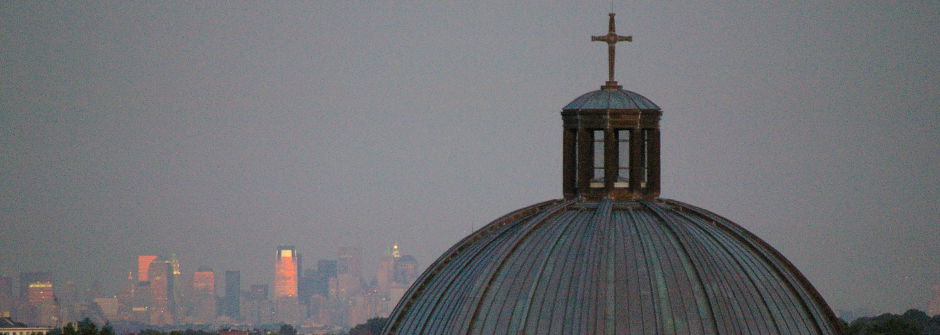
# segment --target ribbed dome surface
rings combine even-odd
[[[654,103],[645,97],[635,92],[621,89],[603,89],[592,91],[582,95],[571,102],[563,108],[564,111],[577,110],[600,110],[609,109],[632,110],[660,110],[659,106]]]
[[[833,313],[808,282],[781,254],[741,227],[708,211],[672,200],[608,202],[594,202],[554,200],[521,209],[496,220],[456,244],[427,269],[396,307],[385,330],[389,334],[753,334],[837,334]]]

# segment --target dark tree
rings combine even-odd
[[[68,323],[62,330],[63,335],[78,335],[78,331],[73,323]]]
[[[112,326],[108,323],[106,322],[104,326],[101,329],[99,333],[101,335],[115,335],[115,333]]]
[[[921,335],[921,331],[916,326],[910,322],[900,318],[891,318],[882,322],[878,322],[867,329],[866,334],[877,335]]]
[[[78,335],[98,335],[98,330],[96,325],[88,317],[83,320],[78,322]]]
[[[145,330],[140,330],[139,335],[164,335],[166,334],[157,330],[151,329],[143,329]]]
[[[925,334],[919,324],[927,325],[930,319],[924,317],[927,316],[923,312],[912,310],[902,315],[890,314],[886,313],[875,317],[861,318],[854,321],[845,330],[846,335],[932,335],[928,333]]]
[[[358,325],[351,329],[349,335],[379,335],[387,322],[387,318],[380,318],[375,318],[369,319],[366,323]]]
[[[278,335],[297,335],[297,332],[295,328],[288,324],[283,324],[285,325],[281,325],[280,329],[278,331]]]

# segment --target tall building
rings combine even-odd
[[[338,271],[338,265],[336,260],[320,259],[317,264],[317,272],[324,276],[328,278],[336,278]]]
[[[149,312],[150,316],[149,324],[153,325],[162,326],[176,324],[178,311],[174,291],[175,285],[172,266],[171,262],[159,260],[154,260],[148,263],[148,273],[150,296]]]
[[[304,314],[300,304],[299,289],[299,277],[301,273],[301,255],[294,246],[277,246],[276,252],[274,295],[275,312],[274,319],[277,322],[281,322],[289,324],[298,324],[302,321]]]
[[[338,247],[337,272],[338,275],[345,274],[349,274],[356,278],[361,278],[363,274],[362,269],[362,260],[361,249],[354,247]]]
[[[240,302],[241,290],[240,271],[225,271],[225,294],[223,298],[221,315],[226,316],[234,320],[240,318]]]
[[[201,323],[208,323],[213,321],[217,315],[216,310],[215,275],[214,271],[208,267],[201,267],[194,273],[192,283],[191,300],[193,305],[190,314],[194,322]]]
[[[138,282],[149,282],[149,270],[152,262],[156,260],[159,256],[151,255],[139,255],[138,258]]]
[[[56,288],[55,297],[59,306],[59,316],[64,320],[80,320],[80,313],[84,306],[80,304],[79,291],[75,282],[71,280],[67,280],[63,282],[60,281]]]
[[[269,286],[265,284],[254,284],[250,286],[247,298],[250,300],[268,300],[269,296]]]
[[[59,318],[58,305],[56,301],[52,274],[48,272],[29,272],[27,273],[21,273],[19,285],[20,293],[20,300],[23,304],[23,308],[20,312],[21,318],[29,324],[51,326],[57,325]]]
[[[51,273],[47,272],[26,272],[24,273],[20,273],[19,280],[19,297],[24,301],[32,303],[38,303],[42,301],[49,301],[53,300],[54,293],[53,290],[53,278]]]
[[[635,92],[624,90],[614,79],[614,45],[619,42],[632,41],[632,37],[616,34],[613,13],[609,14],[608,33],[590,39],[607,43],[609,78],[601,88],[579,96],[562,109],[562,198],[534,204],[504,215],[454,245],[423,273],[388,319],[383,334],[674,334],[781,334],[836,335],[842,333],[836,316],[806,278],[784,257],[764,241],[732,221],[693,205],[660,197],[660,120],[663,111],[652,101]]]
[[[269,324],[274,322],[274,305],[269,299],[269,286],[264,284],[254,284],[250,286],[243,302],[242,313],[245,320],[255,325]]]
[[[298,277],[301,272],[301,266],[300,255],[294,246],[278,246],[276,249],[275,272],[274,293],[276,298],[287,297],[298,297]]]
[[[309,303],[309,298],[316,293],[318,279],[318,272],[313,269],[305,269],[300,277],[298,284],[298,296],[301,303],[305,305]]]

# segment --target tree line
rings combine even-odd
[[[924,312],[916,309],[911,309],[902,314],[892,314],[888,313],[876,316],[860,318],[848,323],[840,319],[841,325],[845,335],[940,335],[940,315],[930,316]],[[70,323],[64,327],[50,331],[47,335],[116,335],[112,327],[107,323],[99,329],[93,322],[87,318],[74,324]],[[388,318],[373,318],[362,324],[355,326],[347,333],[340,333],[334,335],[379,335],[386,323]],[[217,332],[201,330],[178,330],[166,332],[150,329],[140,330],[139,335],[217,335]],[[297,331],[290,325],[282,325],[277,332],[270,332],[259,330],[248,332],[252,335],[298,335]]]
[[[850,323],[847,323],[841,320],[845,335],[940,335],[940,315],[930,316],[924,312],[916,309],[911,309],[900,315],[888,313],[876,316],[859,318]]]

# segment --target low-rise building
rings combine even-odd
[[[10,318],[6,317],[2,317],[0,320],[0,335],[46,335],[52,328],[50,327],[28,327],[26,324],[14,321]]]

